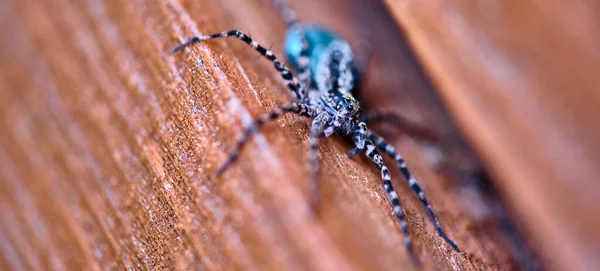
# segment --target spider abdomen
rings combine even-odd
[[[311,25],[303,25],[300,27],[294,27],[289,29],[286,34],[285,45],[285,53],[292,66],[297,69],[299,65],[298,61],[300,58],[302,52],[303,40],[308,44],[308,50],[307,52],[309,67],[311,74],[315,74],[319,60],[323,54],[327,51],[328,46],[334,41],[340,40],[340,38],[333,32],[322,27]]]

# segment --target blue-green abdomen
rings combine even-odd
[[[285,45],[285,53],[292,66],[296,69],[299,67],[297,62],[302,49],[302,37],[307,38],[308,46],[309,67],[311,71],[311,74],[315,74],[316,67],[319,61],[319,59],[331,42],[340,38],[333,32],[318,26],[308,25],[301,28],[290,28],[286,34]]]

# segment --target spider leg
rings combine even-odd
[[[362,115],[359,119],[364,121],[369,124],[374,124],[383,122],[387,122],[394,125],[410,136],[429,144],[430,146],[435,148],[438,156],[435,162],[435,170],[440,172],[449,173],[469,178],[470,174],[476,174],[475,170],[470,173],[469,170],[463,170],[459,164],[452,162],[463,157],[456,157],[456,155],[461,155],[457,151],[456,145],[458,144],[457,140],[454,138],[441,137],[432,131],[423,126],[411,121],[396,113],[388,112],[381,112],[373,111]]]
[[[258,129],[269,121],[273,120],[282,115],[289,112],[298,114],[299,115],[307,117],[311,117],[315,115],[315,110],[307,105],[299,103],[291,103],[282,106],[274,110],[269,113],[263,115],[255,120],[250,126],[246,128],[241,138],[238,140],[235,148],[226,161],[217,171],[216,174],[217,177],[221,175],[227,168],[237,160],[239,153],[244,146],[252,135],[257,132]]]
[[[354,156],[365,147],[366,141],[367,127],[365,122],[360,121],[357,126],[358,126],[358,130],[357,128],[354,133],[353,140],[355,147],[355,148],[348,153],[348,157],[350,158]]]
[[[298,78],[302,86],[306,89],[310,86],[311,76],[311,72],[309,68],[309,46],[308,42],[303,34],[301,34],[302,38],[302,45],[301,50],[299,56],[295,60],[296,64],[294,68],[295,68],[298,74]],[[288,30],[294,28],[302,32],[302,24],[297,20],[297,16],[295,12],[290,8],[286,4],[284,0],[273,0],[272,2],[273,6],[277,9],[288,26]],[[303,99],[301,101],[306,103],[309,99],[304,91]]]
[[[390,112],[381,112],[374,111],[361,114],[359,120],[363,121],[370,125],[379,123],[386,122],[393,124],[406,133],[411,136],[430,143],[436,143],[440,141],[437,135],[430,130],[414,122],[409,120],[398,114]]]
[[[379,149],[383,150],[390,156],[395,159],[402,173],[410,186],[414,192],[418,197],[422,204],[427,210],[427,212],[435,227],[436,232],[456,251],[460,251],[457,245],[445,234],[440,225],[439,221],[437,217],[433,211],[431,206],[426,198],[424,193],[418,184],[416,180],[409,170],[403,158],[400,154],[396,152],[395,148],[390,144],[385,141],[382,137],[373,132],[369,130],[367,133],[369,139],[375,143]]]
[[[297,65],[296,69],[298,73],[298,78],[305,91],[303,94],[303,102],[307,103],[310,98],[306,95],[308,91],[307,91],[311,83],[311,72],[309,66],[310,61],[309,56],[309,45],[307,40],[304,37],[302,40],[302,47],[300,53],[296,60]]]
[[[299,81],[283,63],[269,50],[259,44],[241,31],[239,30],[232,30],[213,34],[194,37],[173,49],[173,53],[174,53],[191,45],[203,41],[216,38],[233,36],[243,41],[251,46],[263,56],[274,63],[274,67],[281,75],[290,90],[291,90],[298,100],[302,101],[306,94],[306,88],[303,88]]]
[[[383,184],[393,209],[394,213],[399,221],[404,240],[404,245],[408,253],[411,260],[415,266],[421,266],[413,250],[411,238],[408,232],[407,224],[398,196],[393,187],[391,181],[391,175],[388,168],[385,165],[382,157],[377,150],[373,142],[368,138],[365,143],[366,149],[365,154],[376,166],[381,172]]]
[[[310,148],[308,156],[309,160],[310,179],[309,188],[309,205],[315,211],[318,204],[319,198],[319,165],[318,148],[319,140],[324,131],[327,117],[324,113],[316,117],[313,121],[311,127],[311,131],[309,137],[310,144]]]

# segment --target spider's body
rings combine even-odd
[[[358,75],[353,62],[354,58],[350,45],[339,37],[333,32],[319,26],[296,23],[287,31],[285,45],[286,56],[294,69],[301,70],[308,65],[305,74],[310,74],[304,78],[307,90],[306,102],[315,107],[319,107],[323,111],[328,113],[330,121],[325,130],[325,135],[328,136],[335,132],[342,134],[350,134],[358,128],[359,123],[358,118],[361,104],[351,95],[354,88],[355,79]],[[365,147],[362,142],[360,148]]]
[[[349,153],[350,157],[362,151],[374,163],[381,173],[384,188],[390,200],[394,213],[399,221],[406,248],[413,262],[419,265],[412,249],[412,242],[408,232],[407,225],[398,196],[392,185],[390,173],[378,149],[395,159],[404,177],[427,210],[438,234],[455,250],[459,251],[458,247],[444,233],[431,207],[417,181],[409,171],[403,158],[396,150],[381,137],[367,128],[367,122],[388,119],[390,117],[379,114],[360,116],[360,103],[352,96],[358,74],[353,62],[354,58],[350,45],[333,32],[317,26],[301,24],[296,20],[295,13],[276,0],[276,3],[289,27],[285,43],[285,52],[291,65],[298,73],[298,77],[293,76],[289,69],[270,51],[239,30],[226,31],[210,35],[195,37],[175,48],[175,52],[191,44],[220,37],[235,37],[247,43],[273,63],[275,68],[280,74],[295,97],[296,101],[282,106],[256,119],[252,126],[247,128],[229,158],[217,171],[217,176],[222,174],[238,157],[240,151],[247,141],[262,125],[288,112],[307,117],[313,118],[309,135],[310,147],[309,157],[312,183],[310,194],[313,207],[316,203],[318,176],[318,146],[320,138],[337,134],[353,137],[354,149]]]

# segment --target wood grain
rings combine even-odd
[[[242,43],[232,39],[205,43],[173,56],[171,49],[190,36],[237,28],[247,31],[262,44],[274,44],[274,50],[279,56],[285,27],[268,3],[256,1],[96,0],[0,1],[0,117],[0,213],[0,266],[2,270],[128,269],[231,270],[412,270],[403,246],[403,240],[384,193],[377,170],[365,159],[348,159],[345,154],[351,148],[338,138],[325,139],[320,149],[322,168],[321,203],[316,216],[306,206],[307,170],[307,121],[290,115],[261,130],[243,152],[238,162],[221,178],[214,178],[214,172],[225,159],[240,132],[253,118],[291,100],[273,67]],[[329,25],[353,42],[368,71],[362,94],[366,107],[387,107],[447,135],[454,131],[428,82],[384,7],[376,1],[307,1],[294,5],[302,19]],[[420,204],[395,169],[393,179],[405,209],[418,256],[428,270],[505,270],[519,268],[500,230],[500,222],[486,211],[484,201],[466,197],[459,184],[442,177],[423,153],[427,149],[416,141],[397,135],[390,140],[400,149],[420,180],[446,231],[465,252],[456,254],[436,235]]]
[[[597,77],[600,69],[600,38],[598,30],[600,7],[597,1],[480,1],[404,1],[385,1],[428,71],[457,122],[494,174],[500,189],[549,265],[561,270],[598,270],[600,266],[600,213],[597,209],[600,192],[600,153],[598,115],[600,104],[600,81]]]

